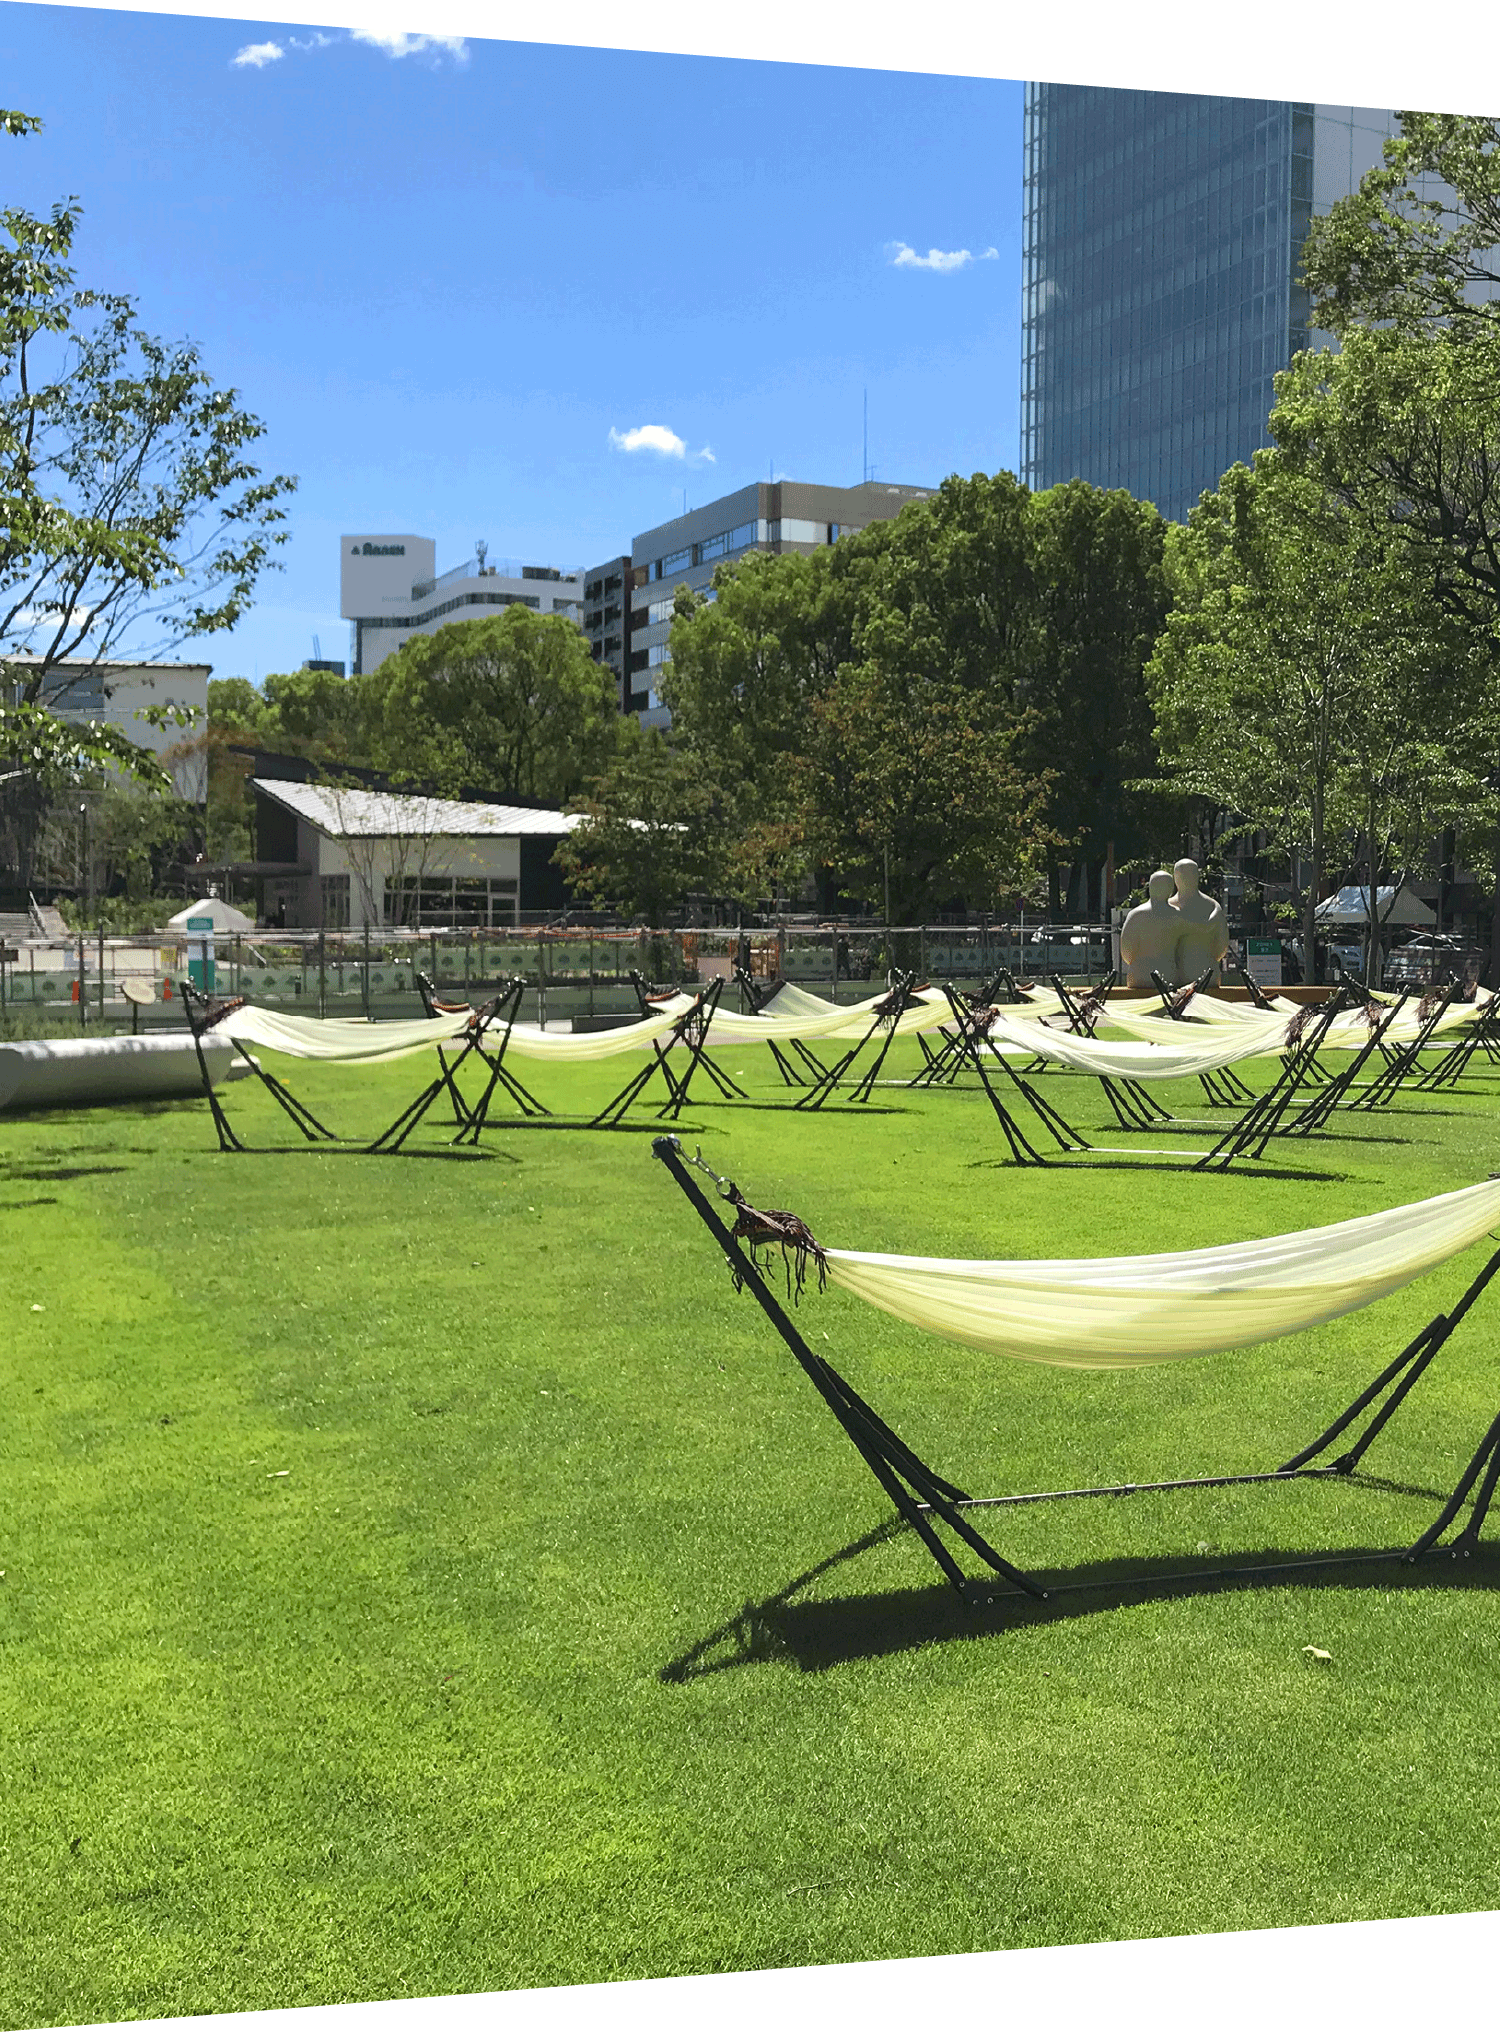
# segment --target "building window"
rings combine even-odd
[[[409,879],[386,886],[385,922],[413,929],[489,928],[516,924],[519,887],[515,878],[482,877],[474,878],[429,877],[419,880]]]
[[[350,923],[350,879],[347,874],[337,875],[326,875],[321,878],[322,924],[325,929],[346,929]]]

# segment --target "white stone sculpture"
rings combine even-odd
[[[1171,906],[1181,922],[1175,957],[1175,973],[1162,972],[1178,986],[1197,979],[1208,969],[1214,968],[1211,985],[1218,985],[1220,964],[1228,948],[1228,922],[1221,904],[1201,891],[1199,866],[1194,860],[1186,857],[1175,864],[1173,874],[1176,890]]]
[[[1159,869],[1148,878],[1148,902],[1127,913],[1120,930],[1120,955],[1129,987],[1151,988],[1153,970],[1160,972],[1164,978],[1176,985],[1176,949],[1183,930],[1182,918],[1172,903],[1173,875]]]

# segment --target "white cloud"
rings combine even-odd
[[[290,48],[301,50],[313,50],[331,46],[336,38],[319,31],[314,31],[313,35],[305,40],[292,36],[288,38]]]
[[[932,248],[923,256],[905,242],[892,242],[891,264],[900,267],[923,269],[940,273],[950,273],[964,268],[977,260],[998,259],[998,251],[993,245],[977,256],[966,248],[949,251]]]
[[[372,28],[355,28],[350,31],[352,39],[378,48],[394,59],[429,53],[449,56],[459,64],[468,60],[467,45],[463,37],[404,32]]]
[[[284,49],[275,42],[268,41],[243,46],[232,59],[232,66],[261,68],[284,57]]]
[[[646,450],[665,456],[682,459],[688,450],[685,441],[667,427],[649,423],[621,433],[612,427],[608,435],[611,448],[629,453]]]

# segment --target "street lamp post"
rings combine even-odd
[[[91,888],[88,831],[88,810],[86,802],[81,802],[79,808],[82,838],[83,909],[79,932],[78,991],[80,1028],[87,1028],[86,963],[86,929],[91,898]]]

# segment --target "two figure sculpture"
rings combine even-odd
[[[1171,874],[1161,869],[1148,878],[1148,902],[1127,913],[1120,932],[1120,954],[1129,987],[1151,988],[1154,972],[1175,987],[1197,979],[1224,958],[1228,944],[1227,918],[1220,904],[1201,892],[1199,866],[1191,859],[1178,860]]]

